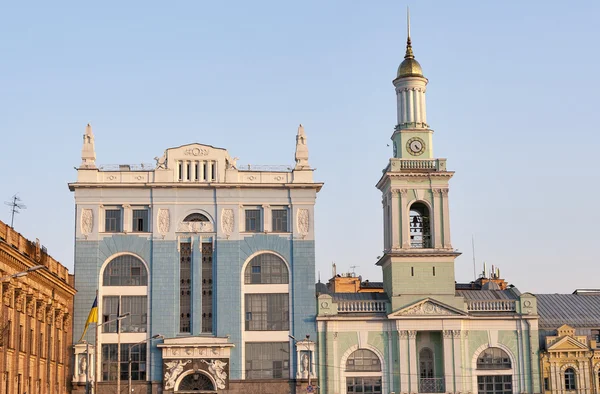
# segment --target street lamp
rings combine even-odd
[[[128,392],[131,393],[132,391],[131,384],[132,386],[131,369],[132,363],[131,352],[132,348],[141,344],[157,339],[163,339],[164,335],[158,334],[151,337],[137,343],[133,344],[129,344],[128,349]]]
[[[312,359],[310,350],[309,346],[307,342],[309,341],[310,337],[310,335],[306,334],[306,339],[303,341],[298,341],[293,335],[289,334],[288,337],[294,341],[297,346],[298,343],[302,343],[305,346],[308,353],[309,360],[308,371],[308,385],[307,390],[309,390],[309,388],[313,388],[311,386],[311,371]]]
[[[3,281],[8,280],[14,278],[18,278],[23,277],[27,275],[31,272],[36,271],[42,269],[48,269],[46,266],[42,265],[38,265],[31,267],[24,271],[20,272],[14,274],[1,277],[0,276],[0,281]]]

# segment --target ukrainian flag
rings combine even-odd
[[[81,342],[83,339],[86,333],[90,323],[98,323],[98,313],[97,300],[98,296],[96,294],[96,297],[94,301],[85,324],[84,330],[81,338],[79,342]]]

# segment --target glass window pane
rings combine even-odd
[[[282,259],[271,253],[264,253],[254,257],[247,265],[244,275],[245,284],[287,284],[289,281],[287,267]]]
[[[246,379],[289,379],[289,342],[262,342],[260,343],[246,343]]]
[[[143,263],[136,257],[132,255],[122,255],[113,259],[106,267],[104,271],[103,282],[103,286],[147,286],[147,272]]]

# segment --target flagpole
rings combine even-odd
[[[99,330],[99,326],[100,328],[98,316],[96,319],[95,336],[95,341],[94,345],[95,349],[94,358],[94,364],[93,387],[92,393],[97,394],[97,386],[98,364],[98,350]],[[98,289],[96,292],[96,300],[98,300]]]

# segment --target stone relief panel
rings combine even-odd
[[[177,389],[178,381],[182,374],[188,375],[191,371],[198,373],[202,373],[210,376],[216,385],[215,389],[224,390],[229,389],[229,359],[204,358],[200,359],[173,359],[165,360],[163,364],[164,390],[172,390]]]
[[[93,228],[93,211],[90,209],[82,209],[80,222],[81,226],[81,232],[86,236],[90,234],[92,232]]]
[[[225,208],[222,210],[221,221],[221,228],[223,232],[226,236],[228,238],[233,233],[234,227],[234,213],[233,209]]]
[[[445,308],[430,301],[426,301],[403,311],[401,314],[404,315],[456,315],[456,313]]]
[[[159,209],[158,212],[157,216],[158,230],[160,234],[164,236],[169,232],[170,222],[170,217],[169,210],[167,209]]]
[[[308,209],[304,209],[302,208],[298,210],[297,223],[297,227],[298,231],[302,236],[303,238],[308,234],[309,230],[310,219],[309,218],[309,213]]]
[[[213,232],[214,228],[213,224],[209,222],[181,222],[177,227],[177,232],[189,232],[194,233]]]

